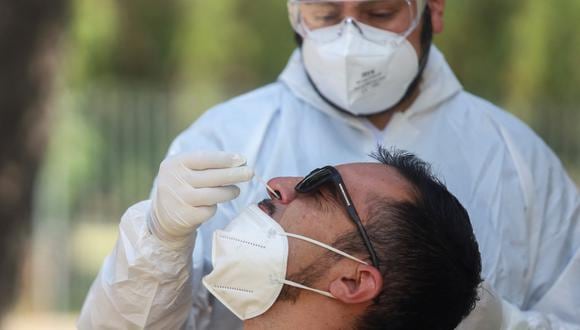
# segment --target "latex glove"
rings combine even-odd
[[[253,170],[245,165],[246,161],[242,156],[229,153],[212,151],[214,152],[204,152],[184,153],[165,159],[161,164],[157,179],[157,186],[155,190],[148,222],[149,230],[159,239],[166,242],[178,244],[187,244],[192,242],[193,234],[197,228],[215,214],[217,207],[217,203],[225,202],[236,198],[240,193],[239,189],[235,184],[250,180],[253,176]]]

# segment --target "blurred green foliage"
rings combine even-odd
[[[183,1],[171,0],[163,2],[147,0],[137,2],[80,0],[73,0],[75,7],[67,57],[71,60],[66,81],[74,88],[83,88],[97,84],[115,84],[144,86],[165,89],[169,88],[194,94],[197,99],[195,109],[198,113],[227,95],[233,95],[273,80],[283,67],[293,47],[292,33],[286,18],[286,7],[283,1],[257,0],[246,2],[228,0],[216,1]]]
[[[577,108],[580,101],[580,94],[578,88],[580,81],[580,37],[572,33],[580,18],[580,2],[571,0],[561,1],[556,3],[534,0],[521,2],[491,1],[452,2],[448,4],[446,32],[437,39],[452,66],[465,85],[467,89],[504,106],[537,126],[555,111],[571,111]]]
[[[122,212],[134,202],[147,198],[157,167],[173,138],[212,105],[275,80],[295,47],[293,33],[287,19],[286,2],[281,0],[233,1],[176,0],[158,1],[72,0],[74,7],[61,79],[62,85],[51,145],[39,190],[38,214],[51,226],[57,221],[65,222],[56,228],[74,227],[83,222],[117,223]],[[573,175],[580,180],[580,35],[574,32],[580,17],[580,0],[545,1],[538,0],[518,1],[488,0],[484,1],[447,1],[445,31],[435,39],[466,89],[504,107],[529,123],[559,155]],[[79,308],[97,267],[85,267],[73,261],[67,275],[73,285],[67,301],[59,305]],[[54,234],[55,240],[65,242],[71,230]],[[90,231],[83,230],[85,239],[90,240]]]

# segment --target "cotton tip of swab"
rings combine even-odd
[[[258,175],[255,173],[254,172],[254,177],[263,184],[264,184],[266,188],[276,199],[280,200],[281,198],[279,194],[271,187],[269,186],[267,182]]]
[[[281,196],[272,188],[268,185],[266,183],[266,187],[268,191],[273,194],[276,199],[280,200],[281,198]]]

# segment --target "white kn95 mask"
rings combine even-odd
[[[391,108],[399,102],[419,72],[419,60],[416,51],[407,39],[396,33],[378,29],[353,20],[349,19],[344,21],[340,36],[332,41],[320,41],[325,39],[324,34],[336,34],[336,28],[324,28],[313,32],[303,40],[302,51],[304,65],[312,83],[321,95],[329,101],[343,110],[357,116],[366,116],[383,112]],[[364,35],[379,34],[382,41],[372,41]]]
[[[231,222],[224,230],[215,230],[213,237],[213,246],[212,257],[213,271],[203,278],[203,284],[213,295],[241,320],[249,319],[263,314],[274,304],[282,289],[284,284],[315,292],[328,297],[334,298],[329,292],[313,289],[286,279],[286,271],[288,255],[288,237],[303,240],[334,252],[362,264],[368,264],[359,259],[318,241],[299,235],[288,233],[273,219],[261,210],[257,205],[252,204],[235,218]]]

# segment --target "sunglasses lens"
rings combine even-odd
[[[301,181],[295,187],[296,191],[302,192],[304,193],[309,192],[317,188],[322,184],[326,182],[327,178],[329,178],[332,173],[327,167],[323,167],[325,168],[315,169],[310,173]]]
[[[378,267],[378,260],[368,237],[360,219],[349,197],[341,177],[337,170],[331,166],[327,166],[325,167],[316,169],[311,172],[305,177],[295,186],[295,190],[300,193],[309,193],[317,189],[322,185],[330,181],[334,181],[335,185],[342,190],[343,198],[342,197],[343,203],[349,213],[352,221],[356,224],[363,239],[365,245],[371,256],[372,262],[375,267]]]

